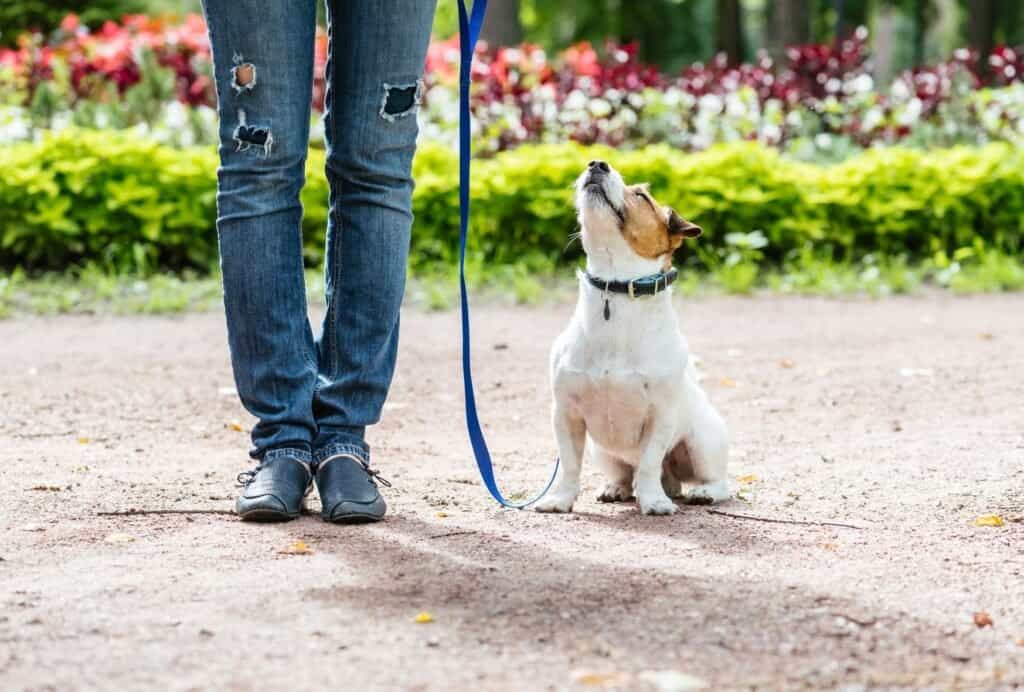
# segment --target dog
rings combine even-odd
[[[602,469],[608,481],[597,499],[604,502],[636,500],[641,514],[666,515],[676,512],[675,497],[692,504],[708,504],[728,499],[728,433],[726,425],[701,388],[674,310],[670,286],[676,275],[672,265],[673,254],[685,240],[699,237],[702,228],[683,219],[677,212],[656,202],[646,185],[625,185],[621,175],[604,161],[591,161],[576,182],[576,203],[582,243],[586,256],[586,271],[579,274],[579,298],[569,325],[551,347],[550,372],[553,394],[552,421],[560,459],[560,471],[549,492],[534,505],[540,512],[571,512],[580,489],[580,475],[584,452]],[[693,482],[683,491],[683,481]]]

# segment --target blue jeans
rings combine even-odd
[[[259,420],[252,432],[252,456],[258,460],[288,455],[314,464],[337,453],[352,453],[369,462],[364,429],[378,420],[394,371],[411,226],[412,162],[417,134],[416,111],[434,11],[434,0],[327,0],[329,44],[325,126],[330,210],[327,231],[325,278],[327,304],[320,337],[315,339],[308,320],[303,269],[300,191],[303,185],[310,124],[317,0],[204,0],[212,49],[220,117],[217,222],[229,346],[236,387],[244,407]]]

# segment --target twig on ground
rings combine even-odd
[[[828,526],[864,530],[868,528],[864,526],[835,522],[819,521],[808,521],[780,519],[741,514],[731,513],[713,509],[706,509],[708,513],[741,519],[770,523],[819,526]]]
[[[475,531],[454,531],[446,533],[433,535],[429,536],[430,539],[442,538],[461,535],[468,535],[478,533]]]
[[[15,438],[24,439],[32,439],[52,437],[60,437],[74,434],[74,430],[68,430],[66,431],[45,432],[37,433],[12,433],[11,436]]]
[[[121,516],[154,515],[180,514],[187,515],[198,514],[229,515],[236,516],[235,512],[230,510],[208,509],[166,509],[148,510],[128,509],[130,510],[112,511],[102,511],[96,512],[96,516]]]
[[[830,614],[848,621],[862,627],[870,627],[878,623],[878,619],[874,617],[867,619],[862,619],[837,611],[832,611]]]

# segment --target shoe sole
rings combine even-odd
[[[300,513],[291,514],[264,509],[256,509],[237,515],[244,521],[248,521],[264,523],[282,522],[292,520],[298,517]]]
[[[349,513],[342,516],[334,518],[327,517],[323,517],[325,522],[337,524],[358,524],[373,523],[381,521],[384,517],[380,515],[353,513]]]

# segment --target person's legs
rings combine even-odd
[[[319,430],[313,448],[316,463],[340,455],[352,455],[367,465],[369,451],[364,439],[365,427],[378,421],[394,369],[411,226],[412,162],[418,129],[416,115],[435,4],[433,0],[328,0],[330,47],[325,131],[328,145],[327,174],[331,190],[325,273],[327,308],[318,345],[319,373],[312,406]]]
[[[220,119],[220,167],[218,171],[217,223],[229,344],[236,386],[243,406],[259,420],[252,431],[252,456],[264,463],[279,457],[298,459],[308,467],[317,428],[311,405],[316,376],[316,352],[307,314],[302,255],[300,190],[303,186],[310,117],[317,0],[203,0],[213,52]]]

